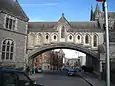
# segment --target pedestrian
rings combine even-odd
[[[32,74],[34,74],[35,70],[34,66],[32,66]]]
[[[29,76],[30,70],[29,66],[28,65],[26,68],[26,72]]]

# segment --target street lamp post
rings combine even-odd
[[[107,72],[106,76],[107,74],[106,81],[106,85],[109,86],[110,86],[110,63],[109,59],[110,61],[109,56],[110,56],[109,53],[109,33],[108,22],[108,18],[107,5],[107,0],[104,0],[103,4],[104,6],[104,12],[105,18],[105,22],[106,30],[105,28],[106,32],[106,67],[107,71],[105,72]]]

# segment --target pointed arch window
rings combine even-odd
[[[85,37],[85,43],[88,44],[89,42],[89,37],[88,33]]]
[[[72,35],[71,36],[70,34],[69,39],[72,40]]]
[[[94,35],[93,39],[94,41],[93,46],[96,47],[97,47],[97,35]]]
[[[40,32],[38,35],[38,41],[39,43],[42,42],[42,34]]]
[[[49,36],[47,34],[46,37],[47,41],[49,38]]]
[[[78,34],[77,39],[80,40],[80,35],[79,36]]]
[[[62,26],[61,31],[61,38],[64,38],[65,36],[65,30],[64,26]]]
[[[1,59],[4,60],[13,60],[14,48],[14,42],[12,40],[8,39],[7,39],[3,41],[2,44],[2,52]]]
[[[54,35],[54,39],[56,40],[56,35]]]

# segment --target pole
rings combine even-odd
[[[106,76],[107,74],[106,81],[106,85],[109,86],[110,86],[110,67],[109,54],[109,36],[108,23],[108,18],[107,5],[107,0],[104,0],[103,4],[104,2],[104,9],[105,13],[104,11],[105,15],[105,19],[106,31],[106,74],[107,72]]]

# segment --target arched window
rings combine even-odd
[[[46,35],[46,39],[50,38],[48,37],[50,36]]]
[[[56,39],[56,35],[54,35],[54,39]]]
[[[70,34],[69,39],[72,40],[72,36]]]
[[[14,42],[12,40],[8,39],[7,39],[3,41],[2,46],[2,52],[1,59],[4,60],[12,60],[13,59],[14,49]]]
[[[88,33],[85,37],[85,43],[88,44],[89,42],[89,38]]]
[[[94,41],[93,46],[96,47],[97,47],[97,35],[94,35],[93,39]]]
[[[78,34],[77,39],[80,40],[80,36]]]
[[[65,30],[64,26],[62,26],[61,31],[61,38],[64,38],[65,36]]]

